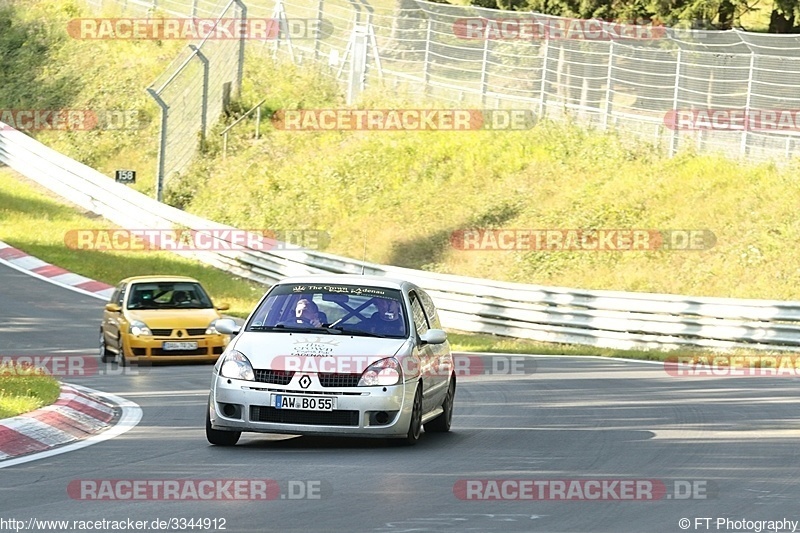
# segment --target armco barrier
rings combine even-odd
[[[290,275],[321,273],[361,273],[405,278],[428,290],[441,310],[443,325],[448,328],[553,342],[626,349],[635,348],[671,349],[680,347],[737,348],[784,350],[800,350],[800,302],[689,297],[674,295],[583,290],[502,282],[440,274],[368,263],[311,250],[176,252],[248,279],[267,284]],[[51,149],[22,133],[0,123],[0,162],[74,203],[124,228],[133,229],[154,228],[233,229],[160,203],[110,179],[102,174]]]

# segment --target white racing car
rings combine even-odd
[[[445,432],[450,430],[456,385],[452,354],[433,302],[424,290],[407,281],[372,276],[326,275],[287,278],[270,288],[241,329],[230,318],[216,321],[216,331],[235,335],[214,368],[205,429],[209,443],[217,445],[235,445],[243,431],[269,433],[401,438],[411,445],[419,440],[423,425],[427,432]]]

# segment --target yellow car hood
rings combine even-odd
[[[151,310],[129,310],[125,312],[130,321],[137,320],[143,322],[151,329],[180,328],[206,328],[214,320],[220,318],[219,313],[213,308],[205,309],[173,309]]]

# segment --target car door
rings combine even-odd
[[[454,364],[449,344],[446,340],[444,344],[430,345],[433,359],[434,373],[437,382],[436,387],[437,393],[446,394],[450,376],[454,368]],[[440,322],[436,308],[431,297],[422,289],[417,288],[416,292],[424,311],[429,324],[432,329],[443,329]]]
[[[437,379],[435,366],[436,356],[431,345],[421,343],[420,338],[423,334],[429,330],[430,326],[422,305],[416,291],[409,291],[409,296],[411,311],[411,318],[416,334],[416,344],[414,349],[420,361],[420,367],[423,384],[423,411],[427,412],[434,408],[437,404],[441,380]]]
[[[122,318],[122,309],[124,300],[126,284],[122,283],[116,288],[108,303],[120,306],[120,311],[112,312],[104,308],[103,323],[103,328],[106,345],[118,351],[120,342],[120,326]]]

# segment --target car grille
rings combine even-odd
[[[151,329],[153,336],[168,337],[172,337],[174,329]],[[189,336],[201,336],[205,335],[206,328],[187,328],[186,331]]]
[[[156,356],[167,356],[176,355],[178,356],[185,355],[189,356],[194,355],[208,355],[207,348],[199,348],[195,350],[164,350],[159,348],[151,349],[151,355]],[[133,347],[132,350],[134,356],[147,356],[147,348],[141,348]],[[212,355],[219,355],[224,351],[224,347],[212,347]]]
[[[318,376],[321,386],[326,387],[356,387],[360,380],[362,374],[344,373],[319,373]]]
[[[169,356],[174,355],[178,356],[183,355],[208,355],[209,353],[207,348],[199,348],[192,350],[164,350],[160,348],[153,348],[151,351],[151,355],[156,356]],[[225,347],[213,347],[212,354],[221,354]]]
[[[271,370],[267,369],[263,370],[256,369],[254,371],[255,381],[263,383],[270,383],[282,385],[288,385],[291,381],[294,375],[294,371]]]
[[[337,410],[325,412],[284,409],[277,409],[273,407],[263,406],[251,406],[250,411],[250,420],[256,422],[266,422],[305,425],[338,426],[359,426],[359,411],[353,410]]]

